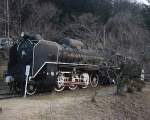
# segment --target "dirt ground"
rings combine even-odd
[[[135,92],[137,93],[129,94],[129,93],[124,96],[117,96],[113,93],[115,93],[115,87],[101,87],[94,89],[84,89],[80,90],[72,91],[67,90],[61,93],[57,93],[53,92],[51,93],[47,93],[30,97],[25,98],[18,98],[3,100],[0,101],[0,106],[3,110],[0,110],[0,120],[149,120],[150,118],[150,82],[144,89],[141,93]],[[91,102],[91,98],[95,93],[96,90],[96,100],[95,102]]]

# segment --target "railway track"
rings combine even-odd
[[[1,81],[0,82],[0,100],[4,99],[8,99],[12,98],[21,97],[21,95],[13,93],[10,91],[9,87],[5,82]],[[89,91],[93,90],[99,90],[101,87],[101,89],[106,87],[103,86],[100,86],[96,88],[81,89],[81,91],[88,91],[90,89],[92,89]],[[36,96],[43,94],[42,95],[48,94],[47,93],[48,91],[43,92],[45,91],[41,91],[41,92],[36,94]],[[64,92],[62,93],[67,92],[68,94],[69,90],[65,90],[66,91],[62,91]],[[75,90],[74,92],[76,92]]]
[[[13,98],[20,97],[20,95],[0,95],[0,100],[4,99],[8,99]]]

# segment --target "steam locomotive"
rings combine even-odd
[[[77,40],[67,38],[58,43],[50,41],[45,40],[44,41],[40,35],[32,33],[23,33],[19,42],[13,45],[10,49],[9,61],[8,65],[8,69],[6,77],[6,81],[10,86],[10,88],[18,92],[21,92],[21,89],[26,89],[26,93],[29,95],[35,94],[38,90],[43,89],[47,89],[51,90],[53,89],[58,92],[63,91],[66,87],[74,91],[77,87],[86,88],[89,86],[93,87],[97,87],[100,81],[102,83],[102,73],[100,73],[101,66],[105,59],[100,55],[100,53],[95,50],[89,49],[85,49],[83,43]]]

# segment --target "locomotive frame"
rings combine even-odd
[[[101,66],[104,61],[103,57],[100,56],[98,52],[94,50],[82,49],[81,48],[83,44],[83,43],[77,41],[72,39],[67,41],[70,45],[71,46],[64,44],[60,44],[55,42],[43,40],[41,38],[37,40],[33,36],[26,34],[28,35],[22,36],[22,40],[17,44],[13,46],[14,48],[13,53],[10,49],[10,56],[14,56],[12,57],[16,59],[14,62],[14,59],[10,59],[8,66],[8,75],[6,76],[6,80],[9,84],[10,85],[16,85],[10,87],[14,87],[17,92],[21,90],[22,88],[24,92],[25,90],[25,94],[31,95],[35,94],[38,90],[44,89],[53,90],[53,89],[58,92],[63,91],[66,87],[70,89],[71,90],[75,90],[77,87],[86,88],[89,86],[93,87],[97,87],[99,83],[103,83],[102,77],[104,77],[101,73],[102,66]],[[14,71],[19,71],[19,73],[14,73]],[[22,83],[23,83],[25,87],[21,87]],[[75,45],[76,44],[77,44],[77,48]],[[80,48],[78,48],[79,45]],[[114,79],[116,78],[111,78]]]
[[[93,87],[97,87],[99,80],[99,76],[98,71],[99,73],[99,67],[98,65],[88,64],[79,63],[75,63],[69,62],[71,63],[61,62],[59,59],[60,47],[58,43],[53,42],[49,41],[45,41],[41,40],[34,46],[33,51],[33,59],[32,76],[32,80],[36,80],[36,78],[40,72],[46,72],[46,75],[49,76],[49,77],[45,79],[49,79],[50,78],[51,80],[50,84],[56,86],[54,89],[56,90],[54,91],[62,91],[67,85],[70,90],[74,90],[79,86],[82,88],[87,88],[89,84]],[[35,48],[41,43],[39,42],[44,43],[48,43],[49,45],[53,45],[51,44],[58,46],[58,48],[57,53],[55,57],[56,57],[56,61],[52,62],[48,60],[44,60],[45,62],[41,64],[41,61],[39,62],[41,67],[35,72],[34,71],[34,67],[36,70],[36,66],[34,66],[37,61],[37,59],[35,60],[36,57],[34,56],[37,51],[34,50],[36,50]],[[48,68],[44,71],[41,70],[45,67]],[[42,60],[42,62],[44,58],[43,56]],[[41,54],[40,57],[42,56]],[[29,92],[28,94],[30,94]]]

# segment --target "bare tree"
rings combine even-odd
[[[51,20],[56,13],[57,12],[57,8],[52,4],[42,3],[44,4],[38,5],[40,6],[36,5],[33,5],[31,10],[32,12],[32,14],[28,13],[31,15],[29,15],[27,20],[25,20],[23,25],[22,26],[22,30],[25,31],[32,31],[42,34],[42,36],[45,36],[43,37],[49,40],[52,40],[54,37],[57,31],[55,26],[51,21]],[[27,11],[22,11],[25,12]]]
[[[102,24],[98,23],[98,18],[96,17],[92,14],[88,13],[89,14],[84,14],[78,17],[73,16],[75,21],[75,22],[67,24],[69,25],[64,26],[64,27],[60,33],[58,34],[63,37],[69,37],[67,36],[77,39],[79,39],[84,42],[87,47],[94,48],[94,49],[103,48],[104,46],[104,39],[103,35],[104,36],[103,32],[104,26]]]
[[[144,42],[146,39],[147,41],[149,37],[148,34],[148,30],[147,32],[144,28],[143,22],[140,16],[133,17],[132,14],[128,13],[120,13],[110,19],[106,26],[107,40],[108,40],[107,45],[107,46],[113,48],[111,49],[115,49],[126,56],[130,56],[134,57],[137,56],[142,53],[142,52],[144,48]]]

